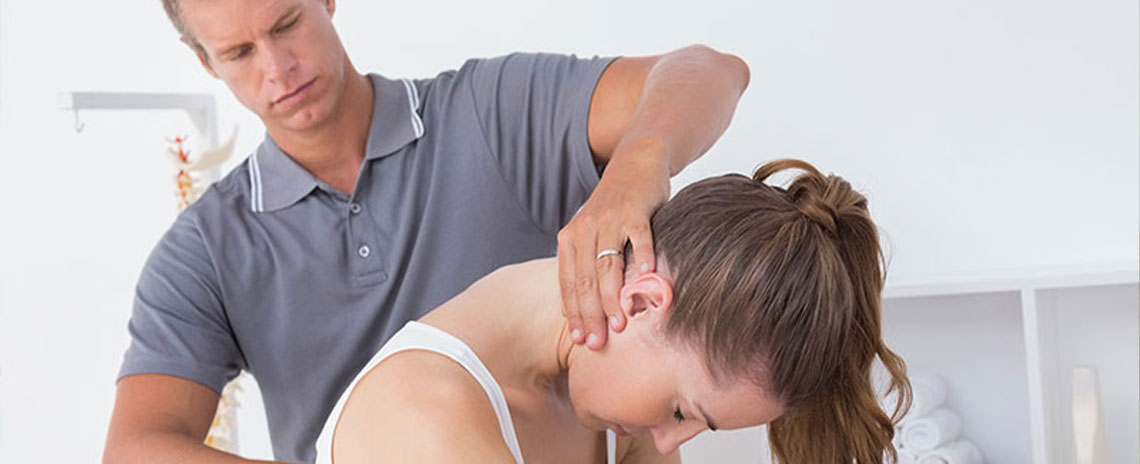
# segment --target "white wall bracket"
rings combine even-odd
[[[211,147],[217,146],[216,108],[214,96],[210,94],[194,93],[150,93],[128,92],[65,92],[59,94],[59,109],[75,111],[76,124],[75,128],[78,133],[85,126],[79,120],[79,110],[151,110],[172,109],[186,111],[198,132],[203,134]]]

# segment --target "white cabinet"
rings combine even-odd
[[[961,416],[963,437],[978,445],[988,463],[1022,463],[1055,464],[1072,462],[1072,400],[1071,373],[1076,367],[1092,367],[1097,372],[1106,463],[1140,463],[1140,270],[1135,262],[1093,268],[1025,271],[889,282],[884,301],[884,334],[889,346],[905,358],[910,367],[942,374],[948,386],[947,406]],[[768,454],[762,427],[728,434],[706,432],[681,448],[684,459],[692,463],[744,463],[767,462]]]
[[[1095,368],[1100,399],[1100,426],[1104,439],[1104,449],[1111,463],[1140,463],[1140,407],[1137,402],[1140,391],[1138,324],[1138,284],[1130,283],[1035,290],[1038,330],[1041,350],[1040,367],[1040,382],[1042,393],[1041,428],[1047,440],[1041,452],[1048,456],[1048,464],[1072,462],[1072,388],[1071,374],[1074,368],[1087,366]]]

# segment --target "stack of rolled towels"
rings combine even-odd
[[[908,376],[911,383],[913,394],[912,405],[909,411],[896,426],[894,444],[898,454],[897,464],[983,464],[983,458],[978,448],[970,442],[960,439],[961,429],[961,421],[957,414],[943,407],[947,394],[946,384],[943,378],[934,372],[911,371]],[[883,397],[883,408],[889,415],[894,411],[896,398],[893,393]]]

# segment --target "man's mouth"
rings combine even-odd
[[[315,82],[316,78],[315,78],[302,85],[290,92],[280,97],[274,101],[274,105],[279,104],[299,94],[311,86]]]

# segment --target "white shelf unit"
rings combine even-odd
[[[1098,374],[1103,436],[1108,459],[1101,463],[1140,463],[1140,263],[1130,262],[1092,267],[1028,270],[889,281],[884,303],[884,335],[890,347],[904,357],[911,368],[936,372],[945,378],[948,388],[947,406],[962,418],[962,436],[979,446],[987,463],[1012,464],[1024,463],[1055,464],[1072,462],[1071,392],[1070,375],[1074,367],[1093,367]],[[681,448],[686,462],[748,463],[769,462],[762,428],[728,434],[704,434]]]
[[[1134,262],[1092,267],[1006,272],[972,276],[945,277],[900,283],[887,289],[885,308],[886,340],[914,367],[942,373],[949,385],[948,406],[962,415],[964,436],[978,445],[989,463],[1072,463],[1071,372],[1076,367],[1093,367],[1099,376],[1103,435],[1108,459],[1103,462],[1130,463],[1140,462],[1140,368],[1140,267]]]

